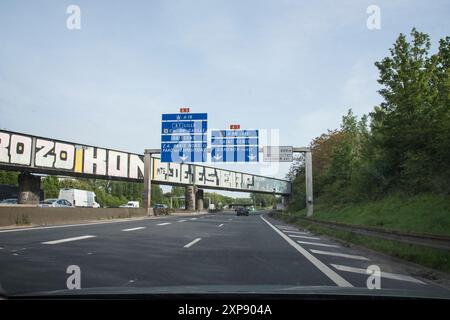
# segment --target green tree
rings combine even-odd
[[[43,179],[41,183],[41,187],[44,192],[44,197],[47,198],[56,198],[59,196],[60,184],[58,178],[55,176],[48,176]]]
[[[343,118],[339,129],[329,131],[313,140],[310,145],[313,156],[314,196],[329,203],[345,203],[381,197],[393,192],[411,194],[422,192],[450,193],[450,38],[440,39],[438,53],[430,54],[430,41],[429,36],[412,29],[410,43],[402,33],[390,51],[390,55],[375,64],[379,70],[380,76],[378,82],[383,86],[379,91],[384,101],[370,113],[370,117],[363,115],[359,120],[350,110]],[[292,190],[293,196],[290,203],[291,208],[300,209],[304,207],[305,198],[304,185],[305,181],[304,158],[300,156],[292,165],[288,177],[292,182]]]
[[[18,172],[10,171],[0,170],[0,184],[5,185],[17,186],[18,184],[18,177],[19,173]]]
[[[275,200],[273,195],[269,194],[253,193],[251,193],[250,197],[254,205],[263,208],[272,206]]]
[[[401,33],[390,52],[390,56],[375,64],[381,73],[378,82],[383,86],[379,91],[384,100],[378,108],[371,114],[373,137],[382,161],[385,163],[383,175],[388,178],[390,187],[400,188],[413,193],[426,191],[449,190],[449,140],[450,130],[449,61],[450,41],[448,37],[440,41],[439,52],[431,56],[429,52],[431,45],[429,36],[414,29],[411,33],[412,42],[408,42],[406,37]]]

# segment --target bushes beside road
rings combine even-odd
[[[314,211],[314,219],[335,222],[373,227],[379,227],[390,230],[431,234],[450,236],[450,196],[429,194],[420,194],[413,196],[391,195],[375,201],[364,201],[355,203],[335,205],[328,203],[319,200],[315,206]],[[306,216],[306,212],[304,209],[291,214],[301,216]]]

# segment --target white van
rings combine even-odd
[[[73,206],[78,207],[84,207],[99,208],[100,206],[96,201],[96,197],[94,192],[85,190],[73,189],[66,188],[60,190],[59,195],[59,199],[64,199],[70,202]]]
[[[128,201],[128,203],[124,205],[118,206],[121,208],[139,208],[139,201]]]

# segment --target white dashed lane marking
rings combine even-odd
[[[290,226],[276,225],[279,229],[288,230],[297,230],[297,228]]]
[[[313,240],[320,240],[320,238],[316,237],[307,236],[301,235],[292,234],[288,234],[288,236],[296,238],[301,238]]]
[[[397,280],[410,282],[422,284],[426,284],[425,283],[421,281],[410,276],[404,275],[385,272],[381,271],[381,278],[384,278]],[[338,270],[342,271],[355,273],[367,275],[366,269],[350,267],[341,265],[331,264],[332,266]]]
[[[160,223],[156,225],[161,226],[172,224],[169,222],[165,222],[167,223]]]
[[[310,233],[302,231],[296,231],[286,230],[282,230],[283,232],[293,234],[309,235],[310,235]]]
[[[68,242],[80,240],[91,238],[97,237],[93,235],[85,235],[87,236],[82,236],[70,238],[68,238],[57,240],[50,241],[44,242],[41,243],[43,244],[56,244]]]
[[[189,220],[197,220],[197,218],[192,218]]]
[[[202,239],[200,238],[196,238],[196,239],[185,245],[184,248],[188,248],[192,246],[196,243],[200,241]]]
[[[178,220],[178,222],[184,222],[188,220],[183,219],[181,220]]]
[[[301,241],[297,241],[298,243],[303,244],[319,246],[330,247],[338,248],[339,247],[338,245],[334,245],[322,243],[313,242]]]
[[[326,255],[352,259],[358,260],[362,260],[366,261],[370,260],[367,258],[362,256],[346,254],[333,252],[317,250],[311,249],[310,251],[316,254]]]
[[[221,224],[217,227],[221,227],[225,224]]]
[[[146,227],[134,227],[136,228],[131,228],[120,230],[126,232],[139,230],[146,229]]]

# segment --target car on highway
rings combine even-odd
[[[18,204],[18,199],[16,198],[7,198],[9,199],[5,199],[1,201],[0,200],[0,204],[5,205],[11,205]]]
[[[166,209],[168,208],[167,205],[163,204],[154,204],[153,207],[155,209]]]
[[[236,212],[237,216],[248,216],[249,214],[249,210],[247,208],[243,207],[239,207]]]
[[[65,208],[74,208],[74,207],[68,200],[62,199],[47,199],[41,202],[40,201],[39,207],[44,208],[54,207]]]

